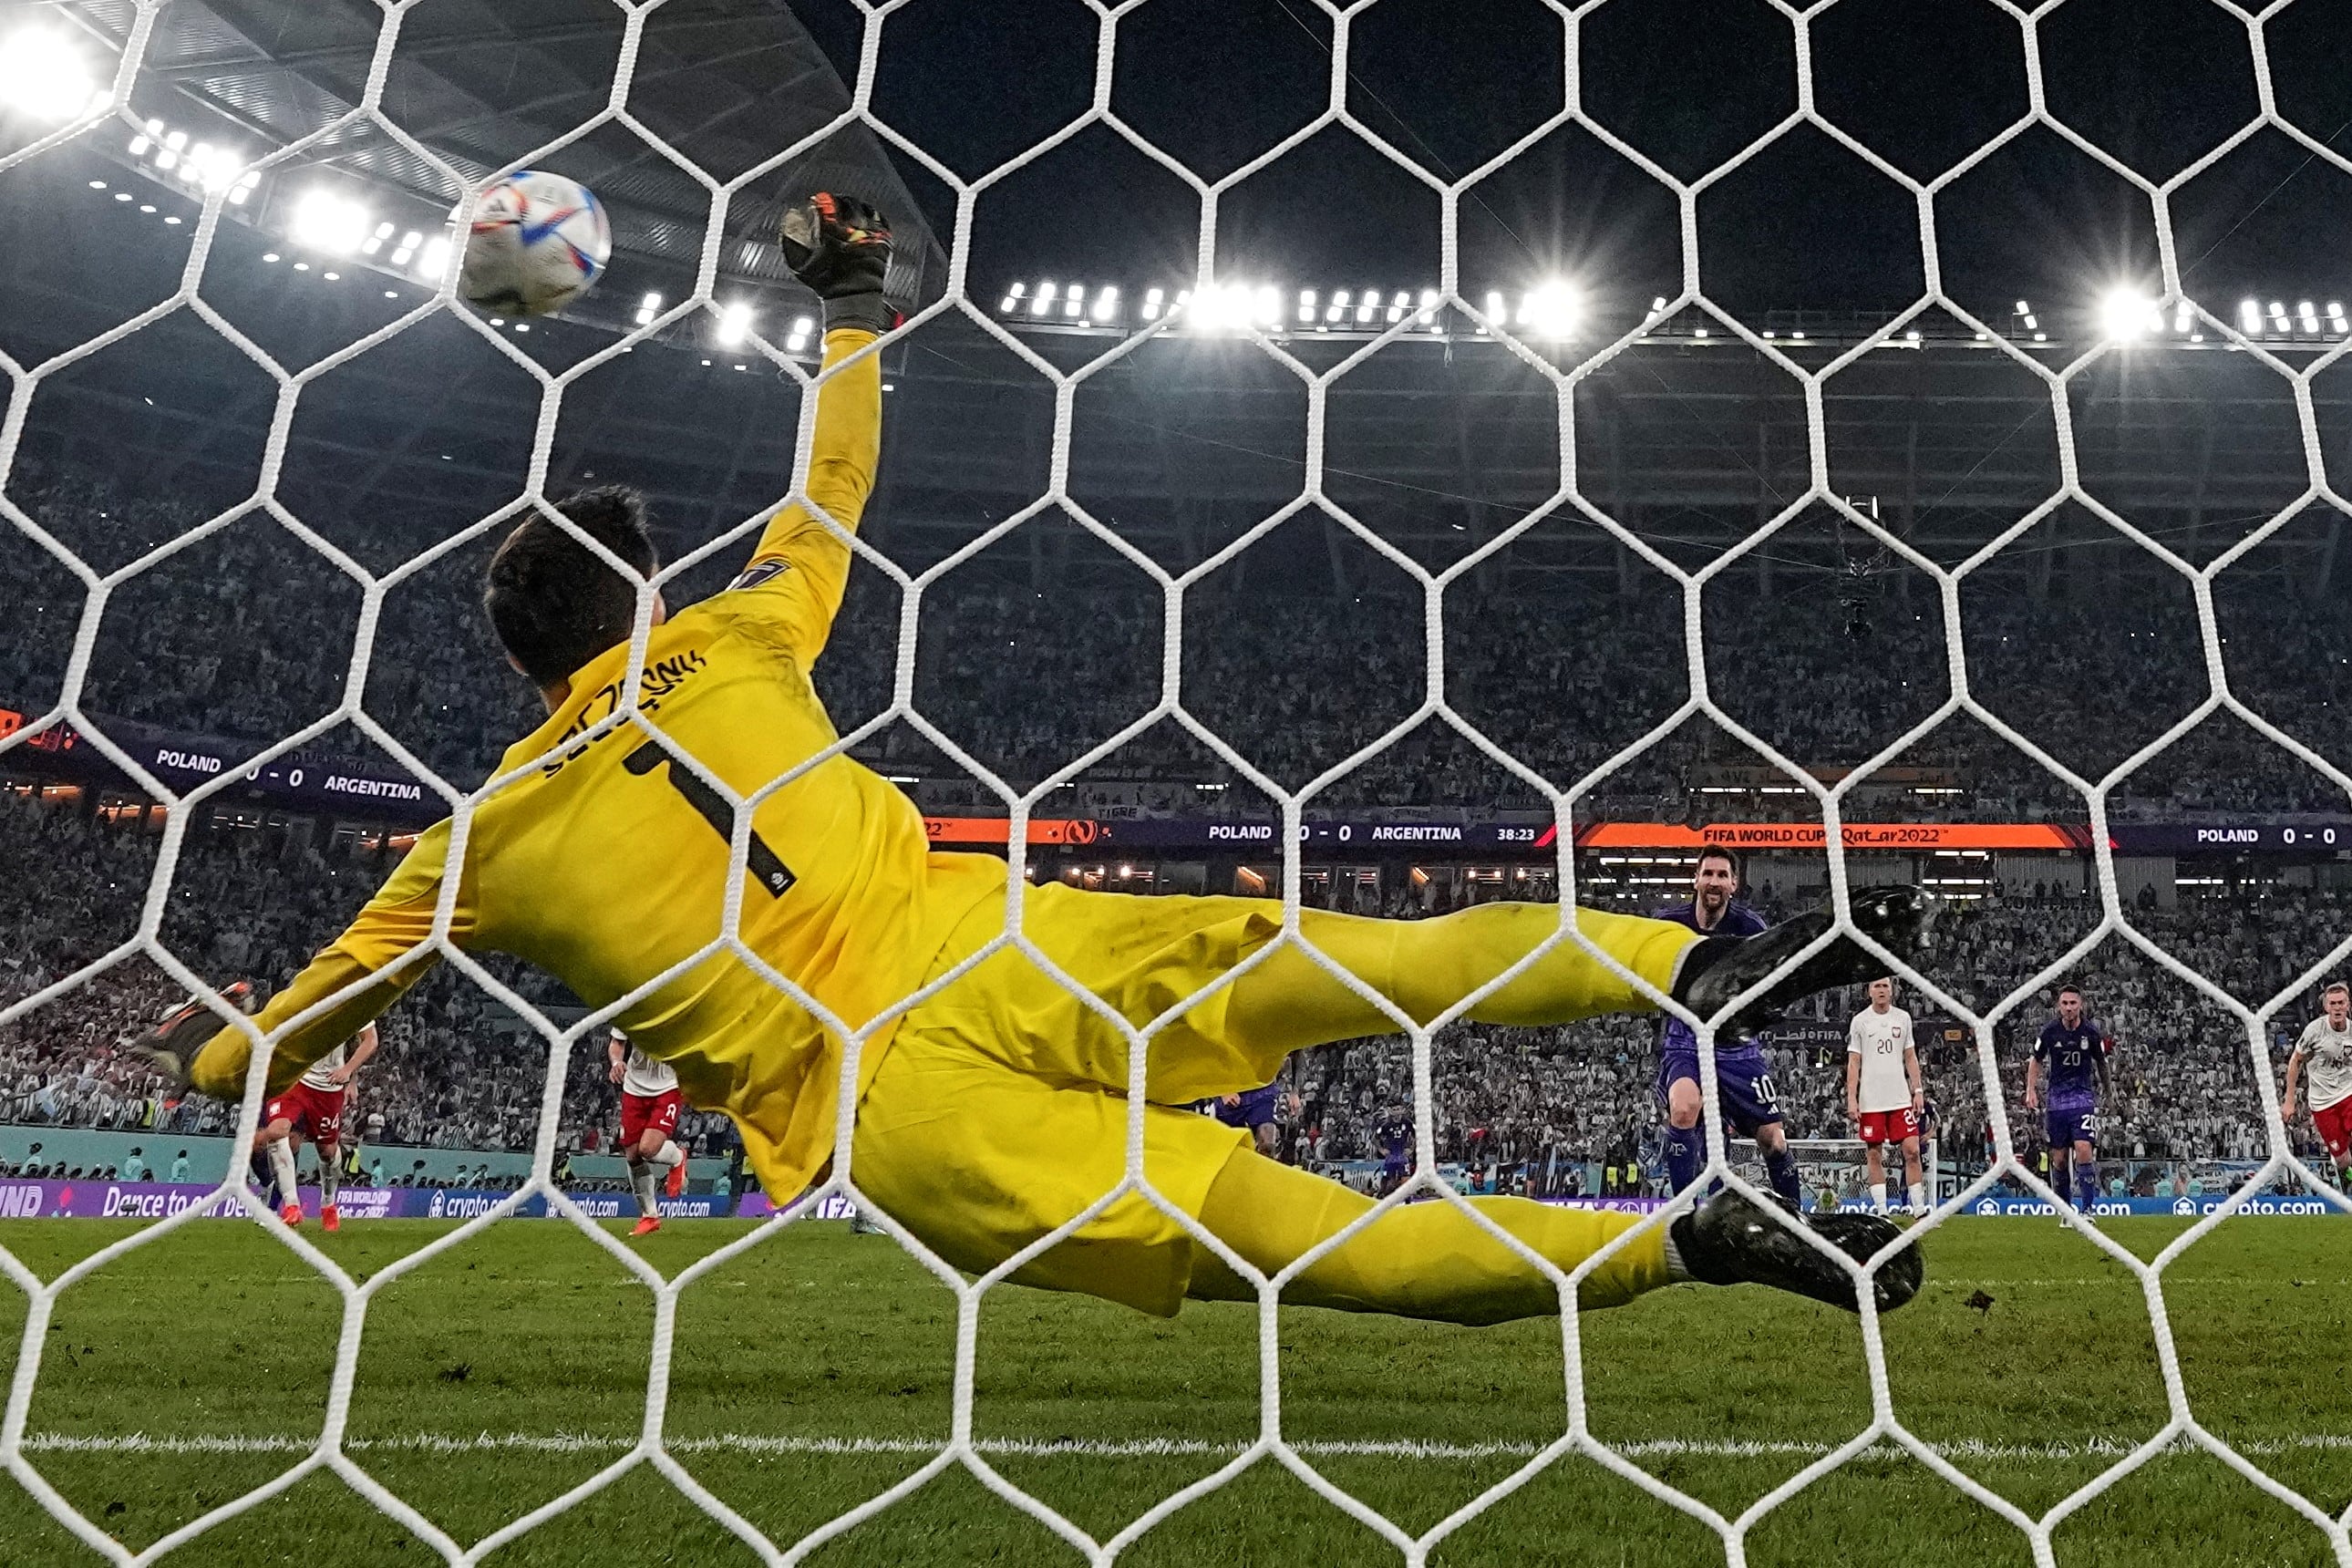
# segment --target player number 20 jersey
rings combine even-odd
[[[1905,1050],[1913,1045],[1911,1016],[1900,1007],[1890,1007],[1885,1014],[1867,1008],[1853,1017],[1849,1028],[1849,1055],[1860,1056],[1861,1067],[1858,1089],[1859,1108],[1865,1111],[1892,1110],[1909,1106],[1913,1100],[1904,1063]]]
[[[2048,1077],[2049,1100],[2053,1107],[2079,1107],[2094,1105],[2097,1100],[2101,1063],[2110,1052],[2110,1044],[2098,1026],[2086,1016],[2071,1028],[2056,1018],[2045,1025],[2033,1047],[2033,1057],[2042,1061]]]

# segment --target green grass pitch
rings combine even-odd
[[[134,1548],[285,1470],[322,1420],[341,1304],[335,1294],[257,1226],[187,1226],[76,1285],[58,1302],[26,1429],[30,1458],[70,1501]],[[653,1312],[649,1293],[567,1225],[506,1221],[391,1285],[370,1310],[352,1407],[350,1453],[462,1543],[475,1541],[619,1458],[640,1430]],[[688,1470],[784,1545],[919,1468],[950,1427],[954,1302],[890,1242],[825,1223],[783,1230],[681,1298],[667,1431]],[[1896,1413],[1965,1469],[2032,1513],[2066,1497],[2162,1425],[2168,1406],[2138,1282],[2053,1221],[1960,1218],[1927,1237],[1928,1290],[1885,1326]],[[1236,1453],[1259,1429],[1255,1310],[1196,1304],[1168,1322],[1084,1300],[1003,1287],[981,1307],[974,1433],[1002,1473],[1100,1538]],[[1582,1321],[1591,1427],[1653,1473],[1731,1515],[1867,1423],[1871,1398],[1861,1336],[1851,1316],[1760,1290],[1678,1288]],[[1550,1322],[1465,1331],[1298,1309],[1280,1321],[1283,1430],[1321,1474],[1412,1531],[1426,1531],[1565,1430],[1562,1333]],[[2338,1515],[2352,1502],[2352,1224],[2266,1216],[2227,1222],[2166,1271],[2165,1296],[2194,1414],[2275,1477]],[[1907,1457],[1873,1449],[1763,1517],[1746,1539],[1749,1563],[2029,1564],[2025,1537]],[[2326,1535],[2203,1453],[2166,1452],[2069,1518],[2053,1535],[2062,1565],[2333,1563]],[[1714,1532],[1584,1457],[1568,1457],[1456,1531],[1430,1555],[1433,1564],[1677,1565],[1724,1561]],[[1334,1565],[1401,1562],[1395,1550],[1268,1459],[1142,1536],[1122,1563]],[[813,1555],[817,1565],[1081,1562],[1050,1531],[955,1468]],[[754,1555],[644,1467],[489,1558],[491,1563],[751,1563]],[[331,1477],[319,1474],[183,1547],[170,1563],[418,1564],[432,1553]],[[0,1475],[0,1560],[16,1568],[99,1562]],[[110,1221],[0,1224],[0,1242],[46,1279],[129,1230]],[[446,1228],[433,1222],[374,1222],[314,1239],[355,1274],[377,1269]],[[676,1223],[642,1247],[667,1273],[743,1233],[733,1222]],[[2185,1221],[2105,1221],[2134,1253],[2151,1258]],[[13,1289],[0,1302],[12,1366],[26,1304]]]

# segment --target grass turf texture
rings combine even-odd
[[[251,1223],[200,1223],[137,1250],[67,1291],[54,1315],[26,1427],[33,1462],[76,1506],[134,1548],[284,1471],[322,1418],[341,1304],[299,1259]],[[653,1312],[648,1293],[568,1225],[519,1220],[499,1225],[391,1285],[370,1309],[352,1399],[350,1450],[364,1468],[461,1542],[470,1543],[620,1458],[640,1430]],[[680,1301],[667,1431],[688,1471],[785,1545],[919,1468],[950,1426],[953,1299],[889,1242],[827,1223],[791,1228],[698,1283]],[[2165,1399],[2140,1287],[2088,1243],[2051,1221],[1959,1219],[1927,1237],[1929,1287],[1885,1328],[1896,1413],[1962,1468],[2033,1513],[2078,1489],[2163,1423]],[[1100,1538],[1236,1453],[1258,1430],[1257,1316],[1251,1307],[1194,1305],[1168,1323],[1082,1299],[1001,1287],[981,1307],[974,1432],[1001,1472]],[[1860,1333],[1850,1315],[1758,1289],[1682,1287],[1580,1321],[1591,1428],[1653,1473],[1730,1515],[1867,1424],[1870,1399]],[[1554,1322],[1470,1331],[1298,1309],[1281,1319],[1283,1426],[1321,1474],[1416,1533],[1514,1472],[1565,1427],[1561,1332]],[[2331,1513],[2352,1505],[2352,1406],[2341,1372],[2352,1343],[2352,1226],[2336,1218],[2231,1220],[2167,1270],[2164,1288],[2192,1408],[2209,1426]],[[1907,1564],[2029,1563],[2024,1537],[1906,1456],[1864,1453],[1764,1517],[1747,1537],[1749,1563],[1797,1565],[1890,1556]],[[2063,1565],[2331,1563],[2324,1534],[2206,1455],[2167,1452],[2067,1520],[2053,1538]],[[1431,1554],[1436,1564],[1681,1564],[1723,1559],[1714,1532],[1584,1457],[1568,1457],[1465,1526]],[[1268,1458],[1159,1525],[1121,1557],[1135,1563],[1398,1563],[1399,1553]],[[956,1468],[814,1553],[816,1564],[1081,1561],[1059,1538]],[[756,1560],[647,1467],[493,1555],[496,1564]],[[166,1561],[224,1563],[330,1555],[339,1565],[422,1563],[430,1552],[333,1478],[320,1474],[198,1538]],[[132,1229],[110,1221],[0,1224],[0,1243],[46,1279]],[[0,1560],[23,1565],[99,1562],[0,1476]],[[436,1222],[358,1222],[316,1242],[355,1275],[378,1269],[449,1227]],[[641,1246],[668,1273],[743,1233],[734,1222],[677,1223]],[[2138,1218],[2105,1224],[2134,1253],[2152,1257],[2186,1222]],[[26,1308],[13,1289],[0,1302],[12,1364]],[[279,1438],[254,1452],[221,1440]]]

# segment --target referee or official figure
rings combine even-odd
[[[448,824],[429,830],[360,917],[260,1015],[264,1031],[379,971],[427,937],[447,877],[457,877],[452,941],[519,956],[561,978],[593,1010],[660,980],[614,1020],[638,1048],[675,1068],[688,1103],[726,1110],[770,1195],[787,1202],[823,1176],[833,1153],[843,1043],[750,964],[725,952],[695,960],[720,931],[734,813],[660,745],[626,724],[584,738],[620,702],[635,598],[632,584],[541,517],[512,531],[490,564],[485,605],[515,665],[539,688],[550,717],[500,763],[525,772],[476,811],[462,866],[450,864]],[[1129,1047],[1122,1033],[1010,948],[866,1037],[859,1064],[853,1179],[865,1194],[958,1268],[983,1271],[1069,1219],[1113,1186],[1125,1168]],[[1003,932],[1007,865],[993,856],[931,853],[919,812],[898,789],[845,755],[833,755],[766,795],[751,820],[739,930],[749,950],[854,1027],[866,1025]],[[1146,1077],[1145,1173],[1160,1192],[1260,1269],[1279,1269],[1363,1213],[1370,1200],[1255,1152],[1250,1134],[1179,1108],[1273,1082],[1289,1051],[1391,1029],[1389,1018],[1291,945],[1165,1023],[1152,1039]],[[638,702],[648,720],[743,796],[802,767],[837,739],[808,679],[842,598],[852,552],[822,521],[796,506],[772,518],[730,589],[673,616],[657,600]],[[1283,929],[1278,900],[1091,894],[1051,883],[1026,891],[1025,934],[1115,1014],[1144,1026],[1268,947]],[[787,215],[782,240],[800,277],[826,300],[827,328],[807,495],[845,529],[858,522],[879,459],[879,369],[869,347],[892,317],[881,293],[889,237],[877,214],[822,195]],[[1450,1205],[1407,1206],[1302,1273],[1286,1300],[1478,1323],[1558,1310],[1551,1281]],[[1304,936],[1409,1016],[1425,1021],[1503,973],[1560,928],[1556,906],[1494,904],[1418,923],[1302,911]],[[1586,1304],[1611,1305],[1674,1279],[1764,1282],[1853,1306],[1851,1276],[1741,1199],[1728,1195],[1624,1247],[1584,1280]],[[1171,1314],[1185,1297],[1240,1295],[1244,1284],[1168,1214],[1129,1195],[1014,1277]],[[1820,916],[1739,942],[1706,940],[1674,923],[1580,910],[1580,931],[1622,968],[1710,1016],[1822,933]],[[1626,977],[1565,941],[1471,1010],[1475,1019],[1534,1026],[1653,1005]],[[1500,1197],[1480,1201],[1486,1215],[1558,1267],[1573,1268],[1637,1218]],[[277,1039],[271,1081],[283,1081],[421,978],[419,961]],[[638,500],[607,489],[562,502],[563,513],[642,574],[657,565]],[[196,1016],[166,1032],[159,1048],[173,1060],[210,1033],[190,1067],[202,1091],[238,1094],[248,1061],[245,1036]],[[1813,955],[1748,1012],[1885,967],[1842,940]],[[1854,900],[1855,918],[1892,949],[1916,951],[1926,900],[1900,890]],[[1895,1237],[1885,1222],[1848,1215],[1822,1232],[1853,1257],[1869,1257]],[[1908,1250],[1877,1274],[1881,1308],[1908,1300],[1920,1274]]]

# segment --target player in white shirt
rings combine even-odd
[[[341,1174],[341,1129],[349,1089],[360,1068],[375,1054],[380,1037],[373,1022],[310,1067],[294,1085],[265,1105],[262,1126],[256,1135],[256,1150],[267,1158],[278,1186],[283,1223],[299,1226],[303,1217],[297,1184],[295,1154],[299,1128],[314,1145],[320,1166],[321,1225],[328,1232],[340,1229],[338,1199]]]
[[[2329,984],[2323,994],[2323,1016],[2309,1022],[2289,1058],[2285,1072],[2282,1116],[2290,1125],[2295,1116],[2299,1081],[2308,1068],[2308,1082],[2304,1091],[2315,1128],[2336,1165],[2338,1186],[2352,1193],[2352,987],[2341,981]]]
[[[677,1196],[683,1188],[686,1153],[672,1138],[683,1105],[677,1076],[667,1064],[635,1048],[621,1030],[613,1029],[608,1043],[611,1081],[621,1087],[621,1126],[618,1151],[625,1160],[631,1185],[640,1205],[640,1217],[631,1234],[640,1237],[659,1229],[656,1188],[666,1179],[667,1195]]]
[[[1869,984],[1870,1007],[1856,1015],[1850,1024],[1846,1079],[1847,1108],[1864,1144],[1874,1213],[1887,1212],[1887,1187],[1882,1146],[1891,1140],[1900,1144],[1904,1156],[1910,1212],[1916,1216],[1927,1212],[1921,1156],[1920,1122],[1924,1094],[1909,1013],[1893,1005],[1894,982],[1883,977]]]

